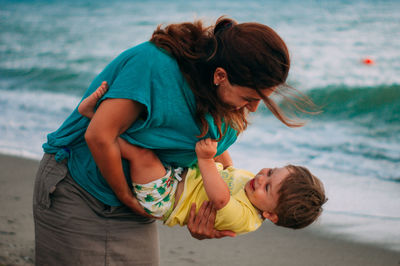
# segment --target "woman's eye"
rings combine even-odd
[[[270,184],[266,185],[266,191],[270,190],[269,189],[269,185]]]

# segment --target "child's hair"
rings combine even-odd
[[[279,196],[277,205],[275,212],[278,216],[278,220],[276,224],[277,225],[294,229],[301,229],[311,224],[319,217],[322,212],[322,206],[327,200],[322,182],[318,178],[311,174],[309,170],[304,167],[291,165],[288,165],[287,168],[290,173],[282,182],[279,192]]]

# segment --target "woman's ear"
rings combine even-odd
[[[277,223],[279,219],[276,213],[275,213],[264,211],[262,214],[262,216],[266,219],[267,219],[276,224]]]
[[[217,86],[226,80],[227,80],[227,74],[226,70],[220,67],[217,67],[214,73],[214,84]]]

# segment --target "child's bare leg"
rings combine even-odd
[[[136,146],[127,142],[121,138],[118,138],[118,143],[120,147],[122,157],[128,160],[130,165],[131,176],[132,182],[139,184],[145,184],[153,181],[162,177],[166,175],[166,170],[165,168],[157,156],[152,150]]]
[[[93,117],[95,111],[95,107],[99,99],[105,94],[108,89],[108,85],[106,81],[103,81],[101,85],[90,95],[82,101],[78,107],[78,112],[82,115],[90,119]]]
[[[118,137],[118,141],[121,152],[121,156],[129,161],[131,174],[132,182],[139,184],[145,184],[160,178],[166,175],[166,171],[160,160],[158,158],[153,151],[133,145]],[[105,94],[108,89],[108,85],[105,80],[95,91],[81,102],[78,108],[80,114],[90,119],[92,118],[95,112],[95,107],[99,99]]]

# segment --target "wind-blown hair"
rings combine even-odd
[[[284,95],[288,92],[295,100],[285,97],[296,110],[306,111],[302,106],[311,106],[312,102],[304,95],[298,94],[297,90],[285,85],[290,66],[289,52],[284,42],[277,33],[268,26],[258,23],[243,23],[239,24],[232,19],[220,17],[214,26],[205,27],[201,21],[172,24],[163,27],[159,25],[150,39],[154,44],[170,53],[176,60],[182,72],[195,96],[197,104],[196,117],[201,126],[201,138],[208,132],[208,124],[204,118],[207,113],[211,114],[222,138],[223,133],[222,122],[234,128],[239,134],[245,130],[248,124],[246,117],[248,112],[245,107],[238,110],[232,110],[218,98],[217,87],[213,82],[214,72],[218,66],[226,70],[229,82],[234,85],[249,87],[257,91],[266,105],[277,118],[289,127],[296,127],[304,125],[287,117],[276,103],[262,93],[271,90],[276,93]]]

